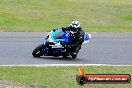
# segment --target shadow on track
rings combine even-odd
[[[49,56],[41,56],[43,57],[38,57],[36,58],[35,56],[35,59],[44,59],[57,60],[70,61],[74,61],[79,62],[77,61],[82,61],[82,59],[80,58],[73,59],[70,57],[64,58],[60,56],[59,57]]]

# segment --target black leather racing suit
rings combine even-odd
[[[70,46],[72,47],[70,51],[72,51],[74,53],[78,54],[78,53],[81,48],[81,46],[84,41],[84,34],[85,34],[82,28],[80,27],[78,28],[74,29],[78,31],[77,32],[73,34],[71,32],[70,34],[71,42]],[[64,28],[63,26],[62,31],[66,31],[75,30],[71,28],[73,27],[68,26],[70,27],[66,27]]]

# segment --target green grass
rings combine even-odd
[[[0,0],[0,31],[10,31],[8,32],[17,31],[23,32],[28,31],[28,32],[33,31],[41,31],[41,32],[45,31],[49,31],[54,28],[69,25],[70,22],[74,20],[79,20],[85,30],[85,31],[96,32],[94,31],[101,32],[99,31],[110,32],[132,32],[132,4],[131,0]]]
[[[78,85],[75,80],[76,74],[78,71],[78,67],[69,67],[71,66],[65,67],[58,67],[60,66],[54,67],[18,67],[7,67],[1,66],[0,69],[0,79],[3,80],[14,83],[19,83],[29,85],[39,85],[44,86],[48,88],[107,88],[132,88],[132,84],[131,83],[129,84],[86,84],[83,86]],[[85,66],[86,73],[91,74],[128,74],[132,75],[132,66],[120,66],[122,67],[116,66]]]

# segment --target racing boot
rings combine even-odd
[[[74,60],[76,58],[78,53],[81,48],[81,45],[77,46],[79,47],[75,47],[73,53],[71,55]]]

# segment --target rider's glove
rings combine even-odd
[[[62,31],[65,31],[65,29],[66,28],[62,27]]]
[[[53,32],[57,31],[55,30],[57,29],[53,29]]]

